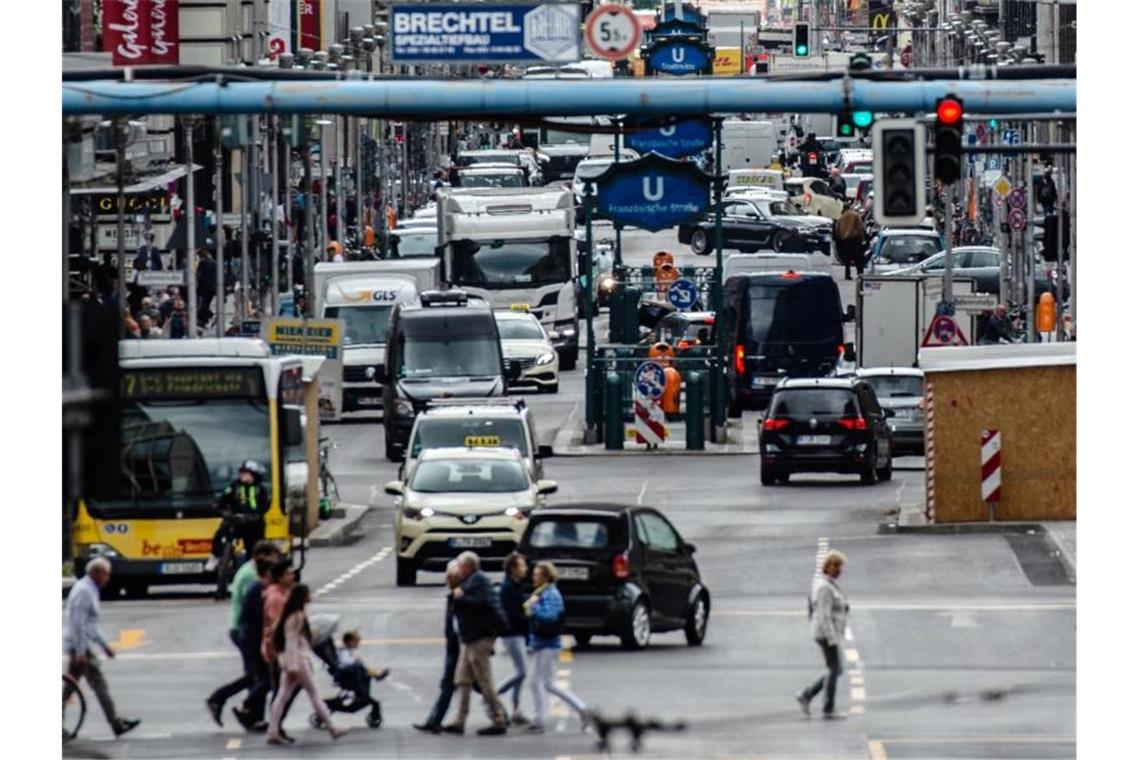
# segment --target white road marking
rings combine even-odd
[[[856,663],[859,659],[859,654],[856,648],[850,647],[845,649],[846,658],[849,663]]]
[[[862,715],[864,712],[864,706],[861,704],[853,704],[850,708],[850,715]]]
[[[853,702],[857,702],[865,701],[866,697],[866,692],[864,687],[853,687],[851,689],[851,698]]]
[[[408,685],[397,680],[389,679],[388,681],[393,688],[398,691],[411,694],[413,700],[418,704],[423,704],[423,698]]]
[[[649,481],[647,477],[643,482],[640,489],[636,502],[639,505],[641,505],[646,492],[648,487]]]
[[[371,566],[383,560],[390,553],[392,546],[385,546],[375,554],[352,567],[333,580],[327,583],[316,591],[313,595],[315,597],[321,596],[335,590],[339,585],[352,578]]]
[[[845,639],[849,641],[853,640],[853,634],[850,626],[845,626]]]
[[[234,738],[227,741],[226,746],[226,750],[231,750],[240,749],[242,745],[242,738]]]

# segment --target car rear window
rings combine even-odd
[[[884,240],[879,253],[879,257],[883,262],[899,264],[908,263],[918,263],[937,253],[941,249],[936,238],[915,236],[913,237],[889,237]]]
[[[859,413],[855,393],[844,389],[811,388],[780,391],[776,393],[771,402],[772,416],[781,417],[855,416]]]
[[[536,548],[561,548],[592,549],[603,548],[616,544],[617,535],[616,524],[611,520],[588,519],[568,517],[566,518],[550,518],[533,522],[528,544]]]
[[[830,279],[808,279],[791,286],[755,285],[750,290],[750,316],[747,335],[759,347],[770,347],[774,345],[792,343],[842,342],[842,316],[834,283]]]
[[[449,418],[424,416],[421,420],[411,443],[412,456],[418,456],[422,449],[468,446],[499,446],[515,448],[526,458],[529,454],[522,419],[505,417],[481,418],[474,416],[459,418]]]
[[[879,376],[870,376],[863,378],[870,385],[879,399],[883,399],[907,397],[919,397],[923,395],[923,379],[917,376],[903,375],[883,375]]]

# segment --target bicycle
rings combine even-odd
[[[321,489],[321,498],[329,499],[329,503],[339,503],[340,499],[338,486],[329,467],[329,451],[336,446],[326,437],[320,437],[319,442],[319,477]],[[330,493],[333,495],[330,500]]]
[[[236,526],[260,519],[260,516],[254,516],[227,514],[223,516],[224,546],[216,570],[216,586],[215,599],[222,600],[228,597],[228,588],[237,570],[247,553],[252,547],[246,547],[244,541],[236,530]]]
[[[66,673],[63,676],[62,739],[65,744],[76,738],[84,720],[86,712],[86,701],[77,679]]]

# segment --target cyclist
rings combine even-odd
[[[251,552],[254,545],[264,537],[264,516],[269,508],[269,495],[262,483],[263,469],[257,461],[250,459],[241,464],[237,478],[221,493],[215,508],[223,514],[223,520],[213,538],[212,551],[205,568],[208,573],[216,568],[223,553],[226,542],[241,538],[247,552]]]

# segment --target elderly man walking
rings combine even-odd
[[[94,693],[115,736],[120,736],[135,728],[141,722],[137,719],[129,719],[118,716],[93,648],[97,644],[109,659],[115,657],[115,652],[103,637],[99,629],[100,615],[100,590],[109,583],[112,566],[106,558],[97,557],[88,562],[85,576],[72,587],[68,595],[65,611],[65,648],[69,658],[68,673],[75,679],[86,678]]]
[[[506,732],[505,712],[497,696],[495,683],[492,676],[491,658],[496,637],[506,627],[498,596],[488,577],[479,570],[480,561],[477,554],[466,550],[456,558],[460,583],[452,592],[454,609],[457,620],[462,648],[455,682],[459,695],[459,705],[455,721],[444,726],[442,730],[448,733],[463,734],[469,710],[473,684],[477,684],[490,706],[492,724],[478,731],[478,735],[500,735]]]
[[[821,691],[826,689],[822,716],[826,719],[837,719],[847,717],[835,711],[835,697],[838,680],[842,672],[842,661],[840,655],[840,646],[843,641],[846,628],[846,619],[849,607],[837,581],[846,563],[846,556],[841,552],[834,550],[825,555],[821,572],[813,580],[809,605],[810,613],[810,634],[822,650],[828,671],[797,695],[796,699],[805,715],[810,715],[810,701]]]

